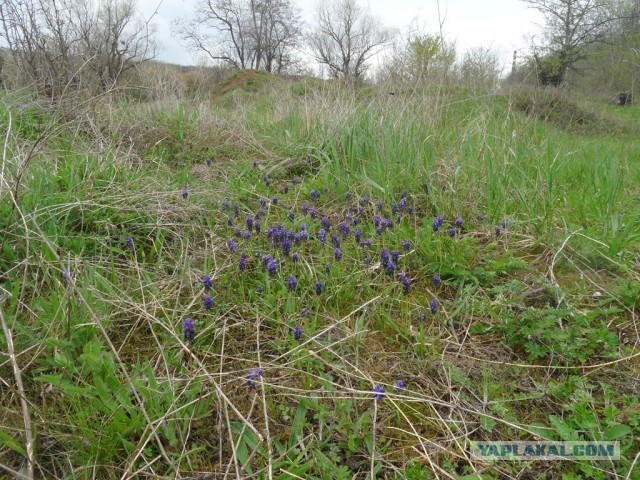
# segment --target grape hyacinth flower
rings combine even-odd
[[[381,223],[381,219],[380,215],[375,215],[374,218],[374,227],[378,228],[379,227]]]
[[[496,238],[500,236],[502,232],[501,233],[501,229],[498,225],[495,229]]]
[[[271,200],[271,201],[273,205],[277,205],[278,203],[278,197],[274,195]]]
[[[380,385],[375,385],[372,391],[375,400],[381,400],[385,397],[386,391],[384,387]]]
[[[456,220],[456,225],[458,228],[462,228],[463,224],[463,220],[462,217],[458,216]]]
[[[236,204],[234,204],[234,215],[235,217],[239,216],[239,206],[236,202]]]
[[[342,258],[342,254],[340,248],[336,247],[334,251],[334,256],[336,261],[340,261]]]
[[[310,194],[311,200],[315,202],[319,197],[319,193],[315,190],[311,190]]]
[[[211,296],[210,295],[206,295],[204,299],[204,304],[205,310],[211,310],[213,307],[213,300]]]
[[[321,295],[323,288],[323,283],[321,280],[317,280],[315,286],[315,291],[316,295]]]
[[[257,234],[258,232],[258,235],[261,231],[261,222],[259,218],[256,218],[254,222],[254,228]]]
[[[392,261],[396,264],[400,263],[399,262],[399,258],[400,252],[397,250],[393,250],[390,252]]]
[[[326,263],[325,266],[325,271],[328,275],[330,273],[331,269],[331,263]]]
[[[437,222],[438,222],[438,226],[440,227],[442,226],[444,222],[443,217],[442,215],[438,215],[436,218]]]
[[[261,197],[260,202],[261,207],[266,207],[267,199],[265,197]]]
[[[227,242],[227,243],[230,251],[234,252],[237,250],[238,246],[238,244],[236,240],[232,238]]]
[[[258,369],[250,369],[246,377],[246,386],[251,389],[255,388],[256,382],[257,381],[262,377],[263,377],[263,373],[264,373],[262,369],[258,368]]]
[[[317,237],[322,247],[324,247],[326,240],[326,231],[322,228],[318,231],[318,233]]]
[[[308,213],[309,209],[309,207],[307,203],[304,203],[301,207],[301,209],[302,213],[306,215]]]
[[[321,225],[325,230],[329,230],[330,228],[330,222],[328,218],[327,217],[323,217],[321,221]]]
[[[383,247],[381,250],[381,260],[382,266],[386,268],[390,260],[390,256],[388,251],[387,249]]]
[[[182,327],[185,339],[189,342],[193,341],[195,337],[195,323],[192,318],[186,318],[183,323]]]
[[[292,259],[294,263],[297,263],[300,259],[300,257],[298,253],[294,253],[292,256]]]
[[[234,220],[233,216],[229,215],[227,218],[227,223],[230,227],[234,225]]]
[[[483,214],[478,214],[477,219],[479,222],[483,222],[485,218]]]
[[[437,219],[434,219],[433,223],[432,221],[432,226],[434,233],[438,231],[440,226],[440,225]]]
[[[345,199],[348,203],[352,198],[352,194],[349,192],[348,191],[345,195]]]
[[[132,250],[134,249],[134,244],[133,239],[131,236],[127,236],[125,240],[125,243],[126,247]]]
[[[342,221],[339,225],[339,231],[344,239],[346,239],[350,231],[350,229],[346,222],[344,221]]]
[[[251,236],[251,234],[248,230],[244,232],[243,237],[246,240],[250,240]]]
[[[247,257],[245,253],[242,253],[241,257],[239,261],[238,266],[240,271],[245,271],[246,269],[246,265]]]
[[[356,229],[354,233],[355,240],[357,244],[361,244],[361,236],[362,234],[360,229]]]
[[[438,307],[438,300],[435,298],[431,300],[430,305],[430,310],[433,315],[434,315],[437,313]]]
[[[453,227],[452,226],[449,230],[449,236],[451,237],[455,237],[456,235],[456,229]]]
[[[236,228],[234,232],[234,234],[237,238],[241,238],[242,236],[242,231],[238,228]]]
[[[284,255],[287,256],[289,255],[291,247],[291,243],[289,239],[285,237],[282,243],[282,250]]]
[[[366,266],[369,267],[371,263],[371,259],[368,255],[364,260],[365,261],[363,261]]]
[[[387,264],[386,269],[386,271],[387,275],[392,276],[393,276],[395,271],[396,265],[393,261],[390,260]]]
[[[205,165],[206,163],[207,167],[210,167],[212,162],[212,161],[210,157],[206,157],[205,160]]]
[[[212,279],[210,275],[205,275],[203,279],[203,286],[205,291],[210,291],[212,288]]]
[[[73,279],[73,274],[71,271],[67,270],[63,270],[61,273],[61,276],[64,283],[66,283],[71,280]]]
[[[440,276],[437,274],[435,274],[433,278],[433,283],[436,288],[439,287],[439,286],[441,282]]]
[[[335,234],[332,234],[331,239],[332,244],[335,248],[339,248],[341,245],[341,241],[339,237]]]
[[[258,166],[258,164],[256,160],[254,158],[252,165],[253,168],[257,168]]]
[[[293,222],[295,218],[295,212],[292,210],[290,210],[288,216],[289,220]]]
[[[411,284],[409,279],[404,273],[400,273],[398,277],[402,283],[403,285],[404,294],[406,295],[409,293]]]
[[[294,338],[297,342],[298,341],[301,339],[303,332],[302,333],[302,328],[298,325],[297,324],[294,328]]]
[[[301,311],[300,315],[305,318],[308,318],[310,316],[310,312],[309,310],[305,308],[305,309]]]
[[[406,385],[404,381],[400,379],[400,380],[397,381],[395,385],[394,390],[399,393],[400,392],[404,389]]]
[[[187,200],[189,193],[189,191],[187,186],[184,186],[182,190],[182,195],[183,199]]]
[[[287,183],[285,183],[283,190],[286,195],[289,191],[289,184]]]
[[[317,211],[315,207],[312,207],[310,210],[310,215],[312,219],[315,219],[317,216]]]
[[[223,200],[221,204],[222,206],[223,211],[227,212],[229,210],[230,206],[230,205],[229,201],[225,199],[226,200]]]
[[[407,240],[404,240],[402,243],[403,249],[406,251],[410,250],[411,246],[411,242]]]
[[[297,284],[297,280],[295,276],[291,275],[290,275],[288,279],[288,290],[292,292],[296,290]]]
[[[252,216],[248,215],[250,216],[246,216],[246,224],[248,231],[252,232],[254,224],[254,220]]]
[[[277,265],[276,261],[272,258],[269,258],[267,265],[267,269],[271,277],[275,276],[277,272]]]
[[[264,287],[261,285],[259,285],[256,291],[256,292],[258,295],[262,295],[263,291],[264,291]]]

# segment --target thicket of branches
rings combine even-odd
[[[3,56],[3,79],[16,85],[35,85],[38,91],[54,99],[59,98],[64,92],[83,90],[94,94],[110,90],[141,64],[155,57],[156,51],[149,20],[141,17],[136,10],[134,0],[101,0],[97,2],[86,2],[70,0],[3,0],[0,5],[1,38],[8,47]]]

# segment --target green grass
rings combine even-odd
[[[0,262],[0,312],[11,335],[35,441],[36,473],[47,478],[122,478],[209,474],[241,478],[396,478],[517,478],[525,470],[534,478],[636,478],[639,431],[637,322],[640,239],[640,149],[628,109],[607,109],[608,121],[625,125],[620,133],[587,131],[525,114],[510,95],[406,94],[392,96],[372,88],[359,95],[328,85],[278,82],[264,86],[257,95],[233,90],[209,105],[190,100],[116,105],[117,115],[93,117],[99,139],[34,107],[23,109],[21,99],[5,97],[0,112],[6,143],[0,201],[3,223]],[[623,457],[619,462],[485,463],[468,459],[469,440],[619,440]],[[26,455],[25,418],[11,360],[0,356],[0,464],[19,471]],[[279,224],[298,233],[305,222],[310,240],[293,243],[288,257],[264,233]],[[10,193],[28,150],[50,122],[53,126],[23,173],[16,205]],[[232,252],[228,242],[260,208],[263,197],[262,233],[236,239],[239,248]],[[342,260],[336,260],[331,238],[341,220],[360,219],[341,243]],[[380,266],[381,248],[401,251],[393,276]],[[192,343],[183,338],[182,325],[186,317],[195,319],[197,334]],[[265,253],[282,259],[272,277],[261,264]],[[393,227],[377,234],[373,217],[393,218]],[[332,225],[323,248],[317,238],[325,215]],[[390,208],[406,194],[407,207],[397,217]],[[361,248],[353,239],[357,228],[373,245]],[[412,281],[407,295],[397,275],[402,272]],[[387,388],[383,400],[372,399],[375,385]],[[213,292],[202,289],[205,274],[213,276]],[[431,223],[438,214],[445,219],[437,233]],[[317,208],[317,218],[303,212],[303,204]],[[241,254],[247,254],[247,270],[238,269]],[[297,278],[295,292],[287,287],[290,274]],[[214,308],[206,311],[204,297],[211,294]],[[393,390],[398,379],[407,383],[402,391]],[[8,339],[2,336],[0,352],[7,352]],[[438,299],[437,313],[430,312],[431,299]],[[303,329],[300,340],[293,338],[296,325]]]

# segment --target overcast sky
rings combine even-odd
[[[492,48],[506,65],[510,65],[513,49],[525,52],[529,43],[528,37],[539,30],[540,18],[536,11],[529,9],[521,0],[440,0],[440,11],[443,22],[443,30],[445,38],[455,42],[459,53],[474,47],[485,47]],[[149,16],[157,9],[157,14],[154,18],[157,39],[160,47],[159,60],[186,65],[195,63],[195,56],[181,45],[181,41],[171,35],[171,23],[174,19],[192,15],[200,0],[138,0],[138,7],[144,15]],[[439,29],[437,0],[369,0],[368,3],[373,14],[377,16],[388,26],[397,28],[403,31],[416,19],[426,33],[437,33]],[[318,0],[292,0],[303,10],[303,17],[308,24],[313,24],[315,8]]]

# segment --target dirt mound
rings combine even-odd
[[[211,99],[212,102],[228,93],[238,90],[255,93],[267,83],[275,78],[274,76],[264,71],[250,70],[244,70],[240,71],[223,84],[220,88],[213,92]]]

